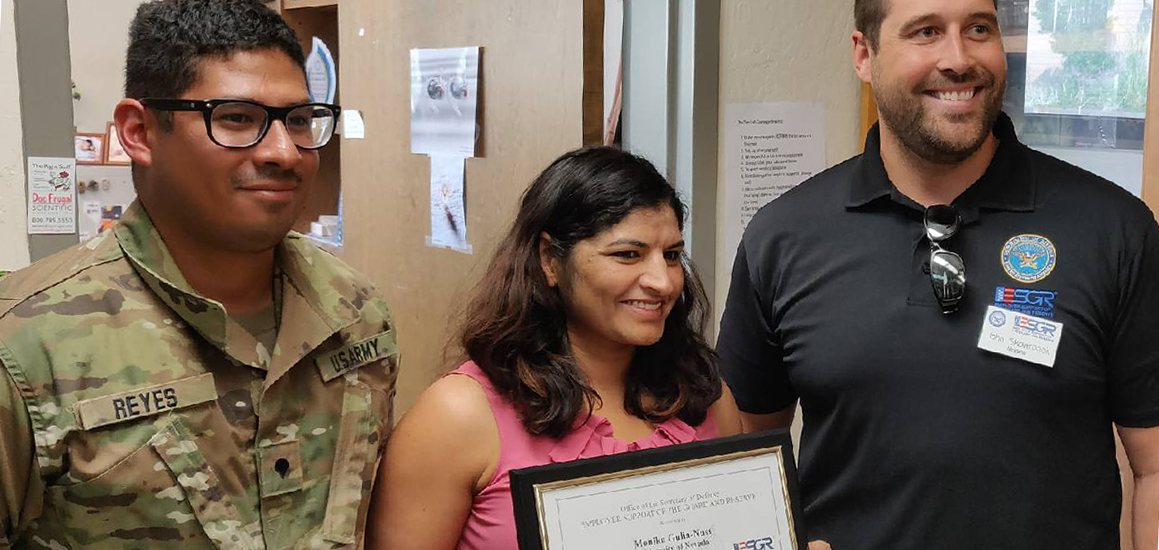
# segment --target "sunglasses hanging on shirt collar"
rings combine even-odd
[[[925,210],[923,222],[927,238],[930,242],[930,253],[929,268],[934,295],[944,314],[956,312],[960,302],[966,291],[966,270],[962,258],[957,254],[942,247],[940,243],[954,236],[962,225],[962,218],[955,207],[947,205],[932,205]]]

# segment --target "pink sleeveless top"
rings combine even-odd
[[[658,425],[651,436],[630,443],[615,439],[610,421],[592,414],[586,422],[559,440],[530,434],[525,430],[515,409],[495,391],[487,377],[474,362],[468,362],[449,374],[469,376],[480,384],[487,396],[499,432],[500,450],[496,471],[490,482],[475,497],[456,550],[512,550],[518,548],[509,477],[509,470],[678,444],[718,437],[711,411],[705,421],[694,428],[675,417]]]

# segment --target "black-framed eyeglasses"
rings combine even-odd
[[[956,234],[961,225],[961,216],[955,207],[947,205],[932,205],[925,210],[923,222],[927,238],[930,242],[930,254],[929,267],[932,286],[935,297],[944,314],[956,312],[966,290],[966,269],[962,258],[957,254],[943,248],[940,243],[950,238]]]
[[[301,149],[314,150],[325,146],[333,136],[341,108],[336,105],[320,103],[309,103],[280,107],[273,107],[247,100],[227,99],[193,100],[179,99],[146,98],[140,101],[146,107],[160,111],[193,111],[202,113],[209,138],[217,145],[228,148],[247,148],[256,145],[265,138],[274,119],[282,121],[294,144]]]

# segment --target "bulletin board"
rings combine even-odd
[[[514,217],[520,195],[533,178],[558,155],[582,145],[583,127],[584,54],[583,50],[584,2],[468,1],[341,0],[339,14],[339,86],[343,109],[360,109],[365,122],[365,139],[341,139],[341,186],[344,216],[344,241],[340,256],[372,279],[390,304],[395,318],[403,364],[395,407],[399,413],[410,407],[424,388],[458,363],[459,351],[449,340],[461,317],[463,305]],[[466,218],[472,255],[425,245],[430,228],[430,158],[410,153],[410,49],[481,46],[477,157],[466,160]],[[284,4],[283,14],[294,11]]]

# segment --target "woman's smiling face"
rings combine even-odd
[[[645,346],[656,343],[663,335],[666,319],[683,290],[684,272],[682,261],[684,242],[674,211],[668,206],[653,208],[639,208],[631,212],[616,225],[575,245],[566,261],[548,260],[544,266],[550,284],[559,285],[567,313],[568,330],[574,346],[578,340],[590,347]]]

